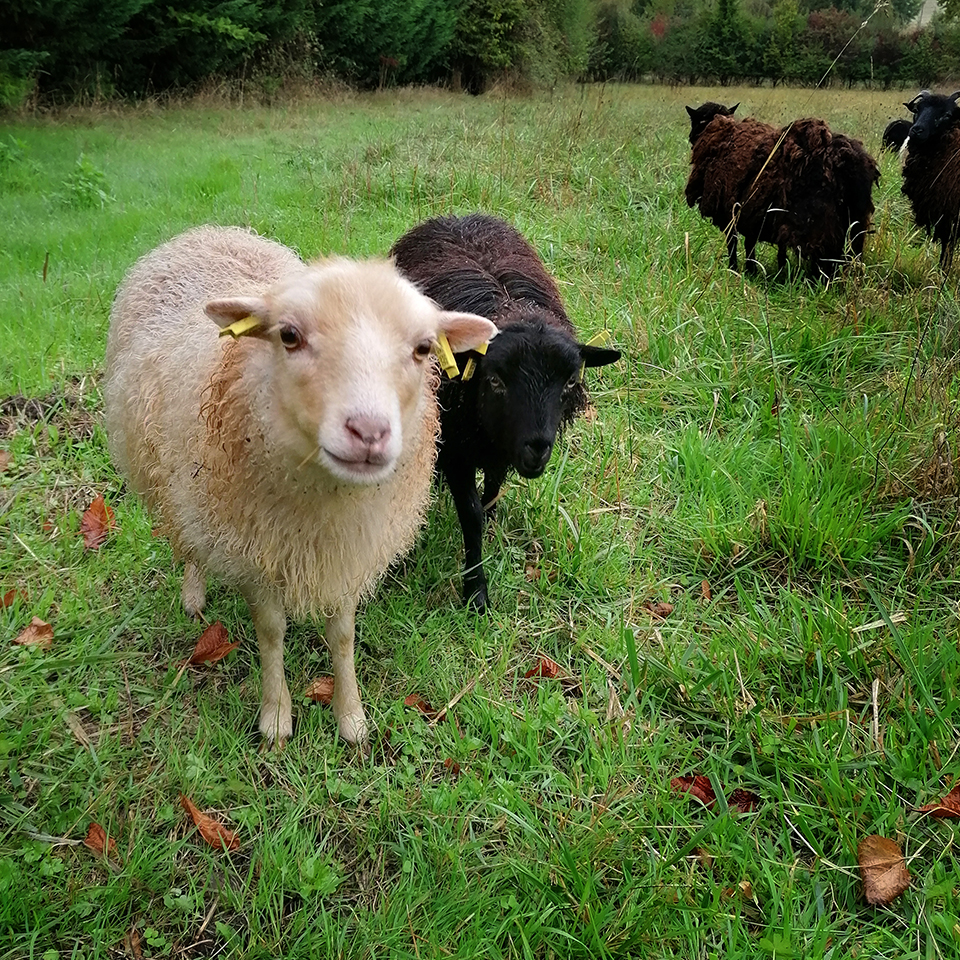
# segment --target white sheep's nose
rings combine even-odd
[[[348,418],[345,423],[346,429],[354,442],[358,442],[368,449],[371,455],[376,455],[383,452],[391,436],[391,427],[386,417],[368,416],[357,416]]]

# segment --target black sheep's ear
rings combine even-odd
[[[737,103],[729,108],[729,114],[727,115],[733,115],[740,105],[740,102]]]
[[[696,110],[688,105],[684,107],[691,119],[695,118],[696,114]]]
[[[607,365],[615,362],[621,358],[621,352],[617,349],[581,344],[579,347],[583,363],[585,367],[597,367]]]

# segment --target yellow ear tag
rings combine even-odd
[[[474,348],[477,353],[481,355],[486,355],[489,344],[489,341],[486,341]]]
[[[466,361],[462,377],[463,382],[471,379],[476,368],[476,363],[473,357],[469,357]]]
[[[219,336],[221,337],[229,335],[236,339],[244,335],[249,333],[261,325],[261,320],[252,316],[248,316],[220,329]]]
[[[437,335],[434,351],[438,358],[441,366],[444,371],[450,379],[458,377],[460,372],[447,338],[443,332],[439,332]]]

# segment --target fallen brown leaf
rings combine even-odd
[[[701,775],[686,776],[671,779],[670,784],[674,792],[682,794],[689,794],[702,802],[709,808],[713,806],[716,800],[715,792],[708,777]]]
[[[105,829],[97,823],[93,822],[89,826],[87,836],[83,842],[95,855],[100,856],[107,855],[116,859],[117,857],[117,850],[115,841],[113,837],[108,838]]]
[[[732,791],[727,801],[729,809],[745,813],[753,812],[760,804],[760,799],[750,791],[743,788],[737,788]]]
[[[203,663],[214,663],[225,657],[233,650],[239,646],[238,642],[230,643],[228,632],[221,622],[217,621],[206,628],[200,636],[188,663],[195,665]]]
[[[701,585],[701,592],[704,599],[708,601],[712,599],[712,593],[710,585],[707,579],[703,579]]]
[[[238,848],[240,844],[238,837],[234,832],[229,830],[208,814],[202,813],[190,799],[181,793],[180,798],[181,804],[193,821],[206,843],[216,849],[222,849],[233,850]]]
[[[858,859],[863,885],[863,892],[868,903],[875,905],[888,905],[909,887],[911,877],[906,868],[901,848],[894,840],[877,835],[869,835],[858,844]]]
[[[554,679],[562,674],[561,669],[557,663],[545,655],[541,655],[536,665],[530,669],[524,674],[524,678],[537,678]]]
[[[927,813],[936,818],[960,818],[960,782],[951,791],[938,801],[920,807],[918,812]]]
[[[0,450],[0,473],[5,472],[12,461],[12,456],[8,450]]]
[[[413,707],[419,711],[430,720],[437,718],[439,712],[432,707],[423,697],[418,694],[414,693],[408,695],[403,702],[406,707]]]
[[[653,618],[664,619],[672,613],[674,609],[674,605],[668,602],[662,601],[645,601],[642,605],[643,609],[647,610]]]
[[[54,635],[52,625],[35,616],[27,627],[15,638],[13,642],[20,645],[36,645],[45,651],[52,646]]]
[[[85,548],[91,550],[99,548],[107,538],[110,532],[115,526],[114,514],[110,507],[106,505],[102,495],[98,495],[93,501],[90,506],[82,515],[80,529],[83,539]]]
[[[450,758],[444,759],[444,766],[448,773],[455,778],[459,776],[461,771],[459,763]]]
[[[132,927],[129,932],[125,934],[124,941],[129,955],[135,960],[142,960],[143,955],[141,937],[136,927]]]
[[[28,601],[27,593],[23,590],[11,589],[0,598],[0,609],[4,609],[12,605],[18,596],[24,603]]]
[[[304,696],[325,705],[331,705],[334,691],[334,678],[330,675],[313,680],[304,691]]]

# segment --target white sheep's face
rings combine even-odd
[[[259,342],[257,367],[273,414],[271,445],[282,449],[301,469],[313,464],[338,479],[356,483],[376,483],[391,474],[404,453],[407,438],[417,438],[426,400],[425,382],[432,373],[431,353],[439,333],[444,332],[454,350],[468,350],[495,335],[494,324],[477,315],[445,312],[400,276],[390,262],[331,259],[308,266],[276,284],[261,298],[235,298],[208,303],[206,312],[224,328],[245,315],[262,321],[251,333]]]

